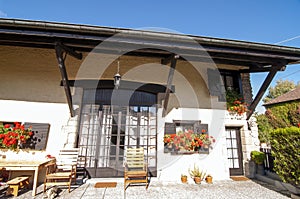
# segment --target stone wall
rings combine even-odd
[[[241,73],[241,77],[243,92],[244,98],[247,104],[250,104],[252,102],[253,98],[252,89],[250,81],[250,74],[248,73]]]

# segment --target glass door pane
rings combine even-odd
[[[242,175],[243,173],[242,162],[241,143],[240,136],[240,132],[238,128],[227,128],[226,131],[226,137],[227,153],[228,163],[231,175]]]

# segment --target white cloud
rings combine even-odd
[[[7,14],[4,12],[0,10],[0,17],[7,17]]]

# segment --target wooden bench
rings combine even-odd
[[[27,176],[23,176],[21,177],[17,177],[13,179],[12,179],[6,183],[9,185],[9,186],[7,190],[6,195],[11,195],[11,194],[15,196],[19,196],[18,195],[19,188],[24,188],[26,185],[26,188],[29,188],[29,177]]]

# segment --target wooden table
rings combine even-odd
[[[35,196],[37,191],[38,180],[39,170],[45,166],[45,165],[51,161],[51,160],[32,161],[22,160],[19,161],[13,160],[0,159],[0,168],[5,168],[5,170],[10,171],[34,171],[33,186],[32,196]]]

